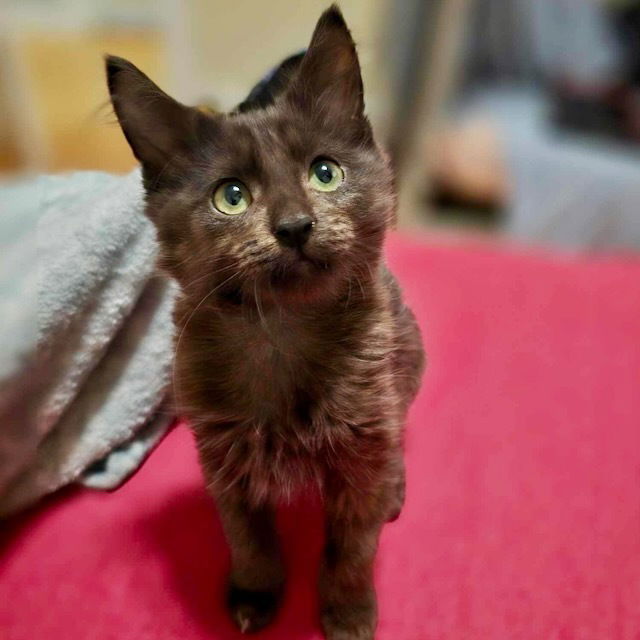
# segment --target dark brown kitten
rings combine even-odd
[[[108,81],[114,107],[126,136],[143,169],[148,215],[156,225],[162,250],[161,265],[180,283],[182,293],[176,312],[175,394],[179,410],[188,416],[195,433],[208,489],[216,500],[233,557],[227,600],[234,620],[243,631],[257,631],[273,618],[280,602],[285,579],[274,522],[274,505],[316,485],[322,491],[326,512],[326,547],[319,586],[323,629],[330,640],[373,639],[377,612],[371,571],[382,524],[398,515],[404,496],[402,437],[404,417],[419,385],[424,358],[418,329],[380,255],[385,232],[394,219],[395,203],[392,174],[387,160],[375,143],[364,112],[362,84],[354,44],[338,8],[332,7],[321,16],[306,54],[288,61],[275,77],[232,114],[208,114],[175,102],[126,60],[107,58]]]

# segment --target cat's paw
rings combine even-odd
[[[326,640],[374,640],[374,630],[370,625],[366,624],[346,627],[341,625],[337,625],[332,622],[323,622],[323,629]]]
[[[231,584],[228,589],[227,598],[227,605],[232,619],[242,633],[251,633],[259,631],[270,623],[277,613],[281,600],[281,589],[273,590],[251,590],[238,587]]]
[[[374,608],[359,609],[357,610],[347,607],[343,609],[337,609],[323,612],[321,620],[323,630],[326,640],[374,640],[376,623],[376,618]]]

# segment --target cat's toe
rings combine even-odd
[[[280,590],[269,591],[263,590],[253,590],[241,588],[231,585],[228,591],[227,603],[232,618],[239,629],[243,633],[251,633],[259,631],[272,621],[278,610],[281,598]]]
[[[375,621],[375,613],[371,610],[366,609],[359,611],[350,610],[325,612],[322,616],[322,626],[326,640],[374,640],[376,622]]]
[[[326,640],[374,640],[374,630],[368,625],[364,625],[346,628],[341,626],[325,625],[324,628],[324,632]]]

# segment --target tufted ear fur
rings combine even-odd
[[[312,112],[324,118],[331,118],[344,124],[361,124],[366,122],[364,114],[363,86],[358,58],[351,34],[338,7],[334,5],[323,13],[317,24],[308,49],[301,62],[297,76],[289,90],[289,99],[299,107]]]
[[[166,94],[142,72],[134,65],[125,59],[113,56],[106,56],[107,81],[113,107],[125,136],[136,158],[141,162],[146,180],[157,179],[171,162],[179,156],[186,154],[196,146],[200,127],[205,116],[198,110],[181,104]]]

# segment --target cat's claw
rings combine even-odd
[[[267,591],[253,591],[231,587],[228,596],[228,605],[232,619],[242,634],[247,634],[257,632],[269,624],[274,618],[280,603],[279,593],[275,593]]]
[[[250,628],[251,624],[250,618],[243,613],[245,612],[237,612],[237,620],[240,631],[244,634],[248,632]]]

